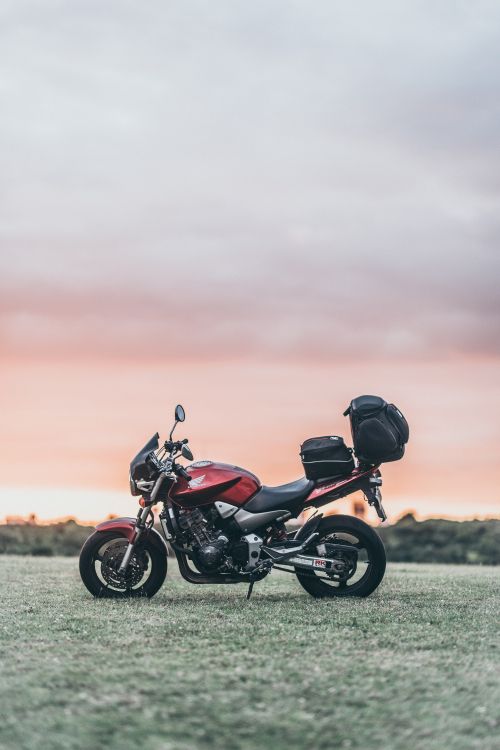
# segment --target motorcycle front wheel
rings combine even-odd
[[[167,571],[167,554],[150,542],[147,537],[139,542],[132,555],[129,566],[125,575],[119,574],[119,567],[128,544],[127,538],[111,531],[109,532],[96,532],[87,539],[82,548],[80,555],[79,568],[82,581],[91,594],[96,597],[115,598],[138,597],[151,597],[159,590],[165,579]]]
[[[342,515],[334,515],[322,519],[317,530],[319,534],[305,551],[309,555],[334,559],[336,568],[334,572],[319,569],[313,570],[295,569],[297,578],[302,587],[311,595],[317,598],[354,596],[365,597],[369,595],[378,587],[384,576],[386,565],[385,549],[379,536],[368,524],[354,517]]]

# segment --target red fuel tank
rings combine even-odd
[[[191,477],[189,482],[180,477],[171,490],[170,495],[173,502],[180,506],[189,508],[212,503],[217,500],[240,506],[247,502],[260,488],[261,484],[258,478],[250,472],[236,466],[209,461],[198,461],[185,468]]]

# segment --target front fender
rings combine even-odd
[[[101,532],[114,531],[121,532],[127,538],[129,542],[134,541],[136,518],[123,517],[108,520],[103,522],[96,526],[96,531]],[[153,528],[148,528],[141,534],[141,541],[147,539],[155,546],[160,549],[166,554],[168,553],[166,542],[157,530]]]
[[[108,520],[101,523],[96,526],[96,531],[120,531],[129,541],[133,538],[136,520],[135,518],[124,517],[122,518],[117,518]]]

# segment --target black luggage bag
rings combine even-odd
[[[352,400],[350,405],[344,413],[345,417],[349,414],[355,454],[362,463],[375,464],[399,460],[403,457],[406,444],[409,438],[409,429],[408,424],[404,416],[394,404],[389,404],[383,399],[377,396],[365,395]]]
[[[301,445],[301,459],[307,479],[322,479],[351,473],[354,468],[354,461],[351,449],[346,446],[342,437],[336,436],[311,437]]]

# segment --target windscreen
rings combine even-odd
[[[144,464],[147,455],[153,451],[156,451],[159,447],[159,435],[157,432],[145,445],[133,459],[130,464],[130,473],[132,477],[134,477],[137,469]]]

